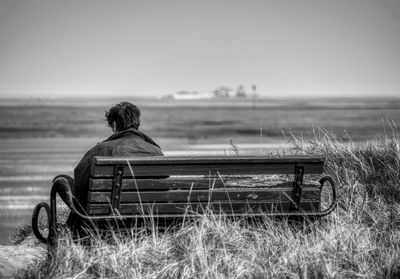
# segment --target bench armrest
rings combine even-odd
[[[73,195],[71,185],[73,188],[74,182],[73,178],[67,175],[58,175],[52,180],[53,184],[51,189],[50,198],[50,206],[44,202],[39,203],[34,209],[32,219],[32,228],[35,235],[42,243],[53,245],[55,244],[56,236],[57,219],[56,206],[56,195],[58,194],[64,202],[73,213],[77,211],[74,205],[73,199]],[[38,227],[39,213],[42,208],[46,211],[49,223],[49,233],[48,238],[45,238],[40,232]]]
[[[74,182],[73,178],[67,175],[57,175],[53,180],[53,185],[51,191],[51,197],[54,196],[58,193],[61,198],[68,207],[71,210],[76,211],[73,201],[73,194],[72,189],[74,186]]]
[[[75,198],[72,190],[74,186],[74,182],[73,178],[67,175],[57,175],[53,180],[53,184],[50,195],[50,201],[51,215],[54,221],[54,225],[56,222],[56,207],[56,195],[57,193],[71,211],[73,213],[83,218],[87,218],[85,210],[79,203]]]

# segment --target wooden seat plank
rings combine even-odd
[[[292,188],[256,189],[234,189],[214,189],[213,191],[207,190],[178,190],[160,191],[138,192],[121,192],[120,203],[139,202],[168,202],[166,201],[182,202],[193,201],[191,202],[217,200],[250,200],[281,201],[289,201],[288,196],[290,197],[292,193]],[[111,192],[89,192],[88,197],[88,202],[93,203],[109,203],[111,200]],[[302,200],[320,200],[320,193],[319,188],[311,187],[303,188],[302,195]]]
[[[188,189],[208,189],[215,188],[238,187],[236,188],[245,187],[251,188],[276,187],[292,187],[293,182],[275,178],[275,179],[262,177],[258,178],[252,177],[223,177],[222,180],[219,178],[201,178],[203,177],[181,178],[149,179],[130,179],[132,178],[123,179],[122,184],[122,190],[131,190],[148,191],[146,190],[161,191],[179,189],[183,190]],[[111,191],[113,186],[113,179],[95,178],[90,178],[89,189],[92,191]],[[319,186],[319,183],[305,182],[305,184],[311,184],[315,186]]]
[[[110,157],[98,156],[94,157],[94,165],[115,165],[126,164],[127,160],[132,165],[170,165],[177,164],[179,165],[184,164],[188,165],[193,164],[197,165],[202,164],[208,165],[213,164],[235,164],[239,163],[243,164],[264,163],[268,164],[275,163],[291,163],[295,162],[303,164],[308,163],[325,163],[325,157],[319,156],[309,156],[287,155],[285,156],[272,156],[268,157],[264,156],[195,156],[189,156],[181,157],[183,156],[171,157],[158,156],[138,157]]]
[[[180,189],[208,189],[214,186],[214,188],[223,188],[223,182],[219,179],[190,178],[186,178],[182,179],[178,178],[152,179],[128,179],[130,178],[122,180],[122,190],[157,190]],[[91,178],[89,185],[89,189],[95,191],[102,191],[111,190],[113,186],[113,179]]]
[[[268,174],[286,174],[293,173],[296,165],[295,161],[290,163],[273,163],[265,164],[261,163],[245,164],[246,163],[224,165],[222,164],[211,164],[205,165],[201,164],[181,165],[176,164],[172,165],[163,165],[161,168],[160,165],[137,165],[131,166],[133,173],[129,167],[125,164],[123,175],[125,177],[159,177],[175,175],[212,175],[216,176],[221,175],[225,175]],[[115,168],[113,165],[100,165],[92,169],[92,177],[114,177]],[[304,165],[305,171],[309,174],[318,174],[323,172],[323,163],[318,162],[316,163],[307,163]]]
[[[115,166],[120,165],[124,166],[124,177],[155,177],[177,175],[227,175],[264,174],[286,174],[293,173],[296,165],[300,164],[304,166],[306,172],[310,174],[322,173],[324,161],[324,157],[308,157],[304,156],[290,157],[271,157],[225,156],[223,157],[145,157],[127,158],[101,157],[95,157],[91,172],[92,177],[113,177],[115,173]]]

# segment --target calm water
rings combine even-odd
[[[64,138],[35,138],[33,139],[6,139],[0,140],[0,243],[8,243],[10,234],[17,228],[30,223],[33,208],[39,201],[49,201],[49,194],[53,177],[60,173],[72,175],[74,166],[78,163],[84,152],[96,143],[100,139],[86,138],[72,139]],[[174,139],[160,139],[158,141],[165,151],[166,155],[172,156],[183,155],[223,155],[234,154],[229,144],[213,144],[209,142],[202,144],[191,145],[184,140]],[[243,154],[260,154],[266,146],[271,147],[281,146],[281,143],[271,143],[265,144],[237,144]]]

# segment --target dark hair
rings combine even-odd
[[[108,110],[105,114],[107,123],[112,129],[114,120],[116,123],[116,130],[121,131],[129,128],[133,128],[138,129],[140,125],[140,109],[136,106],[128,102],[122,102],[116,105],[115,105]]]

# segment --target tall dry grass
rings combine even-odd
[[[332,133],[322,129],[315,129],[314,136],[310,138],[292,136],[291,142],[296,153],[301,154],[323,154],[327,159],[325,172],[333,176],[339,184],[338,207],[332,214],[318,221],[293,224],[286,220],[279,220],[266,217],[250,222],[242,220],[231,220],[220,215],[206,214],[200,216],[198,222],[188,222],[177,228],[161,233],[151,225],[146,231],[132,231],[129,236],[113,235],[113,243],[92,235],[92,248],[75,244],[67,233],[61,238],[56,257],[40,262],[22,272],[19,278],[400,278],[400,138],[395,126],[390,126],[390,133],[386,132],[373,142],[360,144],[343,141]]]

